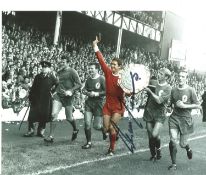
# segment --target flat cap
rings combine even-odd
[[[42,67],[49,67],[50,68],[51,67],[51,63],[47,61],[41,61],[40,63]]]

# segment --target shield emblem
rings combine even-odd
[[[150,76],[150,72],[148,68],[146,66],[139,64],[131,64],[126,67],[120,72],[120,76],[118,82],[118,83],[123,90],[124,92],[129,93],[134,92],[132,93],[137,93],[149,85]]]

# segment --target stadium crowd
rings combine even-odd
[[[149,25],[154,28],[160,30],[162,21],[163,20],[162,16],[162,12],[158,11],[118,11],[119,14],[129,17],[142,22],[148,25]]]
[[[52,43],[53,39],[53,34],[42,32],[32,26],[25,25],[14,20],[14,16],[10,18],[7,18],[7,20],[3,21],[2,30],[2,107],[5,108],[16,107],[17,112],[21,109],[20,105],[24,106],[28,105],[27,99],[27,95],[35,76],[41,71],[41,67],[39,63],[42,61],[48,61],[52,63],[52,67],[54,71],[57,71],[60,63],[60,57],[63,55],[67,55],[69,59],[69,66],[76,69],[83,84],[88,77],[88,66],[90,62],[95,61],[95,56],[93,52],[93,48],[91,46],[91,41],[82,40],[82,35],[79,39],[78,37],[66,36],[61,37],[60,45],[55,47]],[[178,83],[176,82],[177,70],[177,66],[165,59],[160,59],[158,55],[149,52],[139,47],[131,48],[121,47],[120,59],[121,57],[125,66],[133,62],[140,63],[149,67],[152,75],[157,77],[157,72],[159,68],[165,66],[169,68],[173,75],[169,83],[174,86]],[[198,97],[200,98],[204,91],[206,75],[200,75],[195,72],[191,72],[189,76],[189,84],[196,89]],[[101,43],[101,50],[104,54],[108,64],[111,60],[115,55],[116,46]],[[84,97],[81,93],[77,92],[76,99],[76,108],[82,108],[81,102],[84,102]],[[140,104],[141,102],[143,105],[146,100],[145,94],[139,94],[136,98],[136,103]],[[138,13],[134,16],[140,18],[146,15],[145,19],[147,19],[153,15],[146,12]],[[154,19],[157,23],[161,22],[154,17],[151,24],[155,24]]]

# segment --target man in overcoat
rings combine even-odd
[[[28,118],[28,132],[23,136],[28,137],[30,137],[34,135],[34,129],[35,131],[34,123],[37,122],[39,123],[37,131],[37,136],[44,137],[44,133],[46,125],[46,123],[51,121],[52,100],[52,92],[55,88],[58,82],[57,78],[55,77],[54,73],[51,72],[51,63],[46,61],[42,61],[41,63],[42,69],[41,73],[36,75],[32,86],[29,94],[30,106],[30,110]]]
[[[202,104],[201,102],[202,110],[202,114],[203,116],[202,121],[205,122],[206,122],[206,87],[205,85],[205,90],[203,94],[202,95]]]

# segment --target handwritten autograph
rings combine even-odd
[[[136,81],[141,80],[141,77],[139,77],[138,73],[134,73],[134,75],[131,71],[130,74],[132,80],[133,94],[135,93],[135,82]],[[134,81],[134,80],[135,80],[135,81]]]
[[[133,141],[134,134],[133,131],[132,120],[130,119],[133,119],[138,126],[142,129],[143,128],[142,124],[137,121],[134,117],[133,115],[127,107],[124,102],[123,103],[125,107],[128,111],[129,115],[128,130],[129,133],[123,133],[121,129],[112,121],[111,122],[113,126],[117,133],[119,133],[119,136],[124,143],[131,152],[134,153],[134,149],[136,149],[136,148]],[[134,73],[130,72],[130,77],[131,75],[133,89],[132,98],[133,101],[131,102],[134,104],[135,85],[135,81],[137,81],[141,80],[141,77],[136,73],[132,74]],[[132,106],[134,106],[133,104]],[[133,107],[132,108],[133,110]]]

